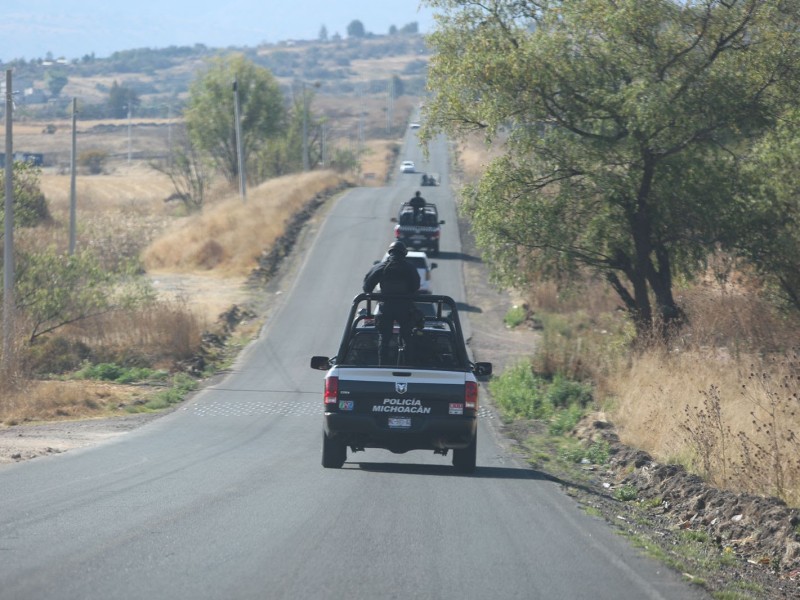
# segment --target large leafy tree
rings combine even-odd
[[[794,106],[787,110],[774,128],[754,145],[752,155],[744,167],[743,188],[742,195],[746,198],[740,205],[752,225],[750,235],[729,242],[739,255],[746,258],[789,305],[800,311],[800,135],[800,107]]]
[[[659,324],[664,330],[682,316],[672,291],[675,276],[697,272],[708,253],[721,244],[731,244],[753,231],[742,189],[742,166],[753,140],[772,127],[786,102],[796,95],[800,57],[800,5],[797,1],[751,0],[580,0],[560,1],[508,0],[426,0],[439,11],[438,28],[428,39],[434,50],[429,72],[430,101],[426,102],[423,140],[442,130],[458,135],[479,130],[491,141],[503,140],[503,155],[492,162],[479,182],[465,191],[465,201],[479,241],[500,280],[512,284],[528,283],[539,277],[571,275],[588,268],[602,274],[615,289],[642,334]]]
[[[242,143],[243,164],[247,165],[249,160],[268,139],[280,135],[285,129],[285,112],[284,102],[278,83],[268,69],[257,66],[239,53],[222,58],[213,59],[208,69],[192,84],[187,109],[185,113],[186,125],[192,143],[210,155],[227,180],[233,183],[237,181],[239,176],[236,136],[233,84],[236,80],[238,89],[240,124]]]

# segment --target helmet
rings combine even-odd
[[[387,251],[390,256],[401,256],[405,257],[407,253],[407,249],[404,243],[399,241],[394,241],[396,242],[391,243]]]

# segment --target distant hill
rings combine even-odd
[[[84,118],[103,118],[111,87],[115,83],[133,90],[141,100],[136,117],[164,118],[181,115],[189,87],[209,58],[235,52],[244,54],[255,63],[269,69],[290,95],[292,86],[302,81],[315,85],[316,94],[355,98],[373,95],[387,95],[392,80],[395,98],[403,95],[420,96],[424,93],[429,52],[424,36],[413,33],[399,33],[392,35],[368,35],[361,38],[333,39],[326,41],[298,41],[242,48],[211,48],[201,45],[156,49],[144,48],[121,51],[102,59],[89,55],[70,62],[42,59],[13,61],[2,66],[13,69],[14,88],[23,92],[16,111],[22,117],[66,118],[70,114],[72,98],[77,98]],[[57,95],[52,93],[54,78],[67,79]]]

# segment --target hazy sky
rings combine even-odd
[[[416,20],[423,34],[434,28],[433,11],[429,8],[421,8],[418,0],[0,0],[0,60],[44,58],[49,51],[56,58],[63,57],[69,60],[93,53],[98,57],[106,57],[115,51],[147,47],[189,46],[199,43],[212,47],[250,46],[290,39],[316,39],[323,24],[331,36],[337,32],[345,38],[348,23],[356,19],[362,22],[367,32],[385,35],[392,24],[399,28]]]

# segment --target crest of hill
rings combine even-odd
[[[15,73],[15,86],[30,90],[25,102],[25,110],[30,113],[68,111],[73,97],[79,98],[84,119],[92,117],[93,106],[105,103],[113,83],[127,87],[137,94],[141,102],[136,116],[165,117],[169,111],[174,115],[180,113],[191,84],[211,58],[233,53],[240,53],[253,62],[268,69],[288,91],[300,81],[314,85],[318,94],[337,95],[387,94],[389,81],[394,80],[394,95],[399,96],[405,94],[420,95],[424,90],[429,52],[423,35],[408,33],[400,33],[392,35],[376,35],[327,41],[304,41],[248,47],[216,49],[201,45],[157,49],[143,48],[116,52],[106,59],[88,55],[68,63],[55,63],[41,58],[28,61],[21,59],[9,62]],[[67,78],[67,83],[55,97],[50,94],[47,84],[49,75],[55,70]]]

